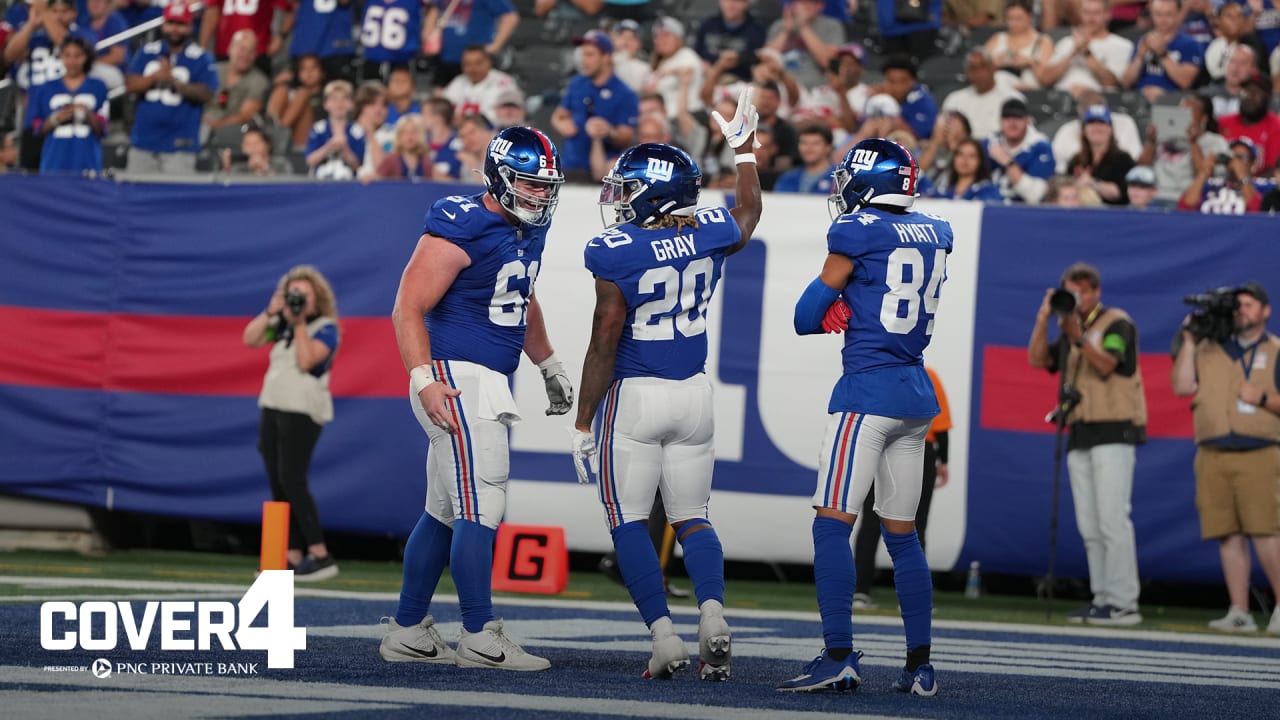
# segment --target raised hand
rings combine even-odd
[[[712,111],[711,115],[719,126],[728,144],[734,149],[738,149],[750,140],[754,140],[754,135],[758,122],[758,113],[751,100],[754,86],[747,86],[740,95],[735,113],[732,120],[726,121],[718,111]]]

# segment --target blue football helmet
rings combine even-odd
[[[544,133],[529,127],[510,127],[498,132],[487,147],[482,174],[487,191],[504,208],[524,224],[534,226],[549,225],[558,202],[558,193],[564,177],[558,150]]]
[[[860,142],[850,149],[837,166],[833,174],[832,193],[828,199],[832,218],[859,210],[866,205],[887,205],[910,209],[917,194],[918,165],[910,152],[898,143],[884,138],[871,138]]]
[[[643,143],[624,151],[604,179],[599,201],[604,227],[611,228],[628,222],[643,226],[668,215],[692,215],[696,209],[702,176],[697,164],[685,151],[670,145],[655,143]],[[615,215],[611,222],[606,213],[606,208],[612,209]]]

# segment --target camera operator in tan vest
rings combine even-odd
[[[1136,446],[1145,441],[1146,407],[1139,364],[1137,329],[1125,311],[1101,305],[1100,275],[1094,266],[1077,262],[1063,272],[1060,289],[1047,289],[1027,348],[1030,366],[1063,373],[1066,387],[1078,393],[1079,401],[1067,414],[1067,462],[1077,523],[1085,546],[1093,597],[1089,606],[1068,615],[1068,621],[1104,625],[1135,625],[1143,620],[1138,607],[1139,587],[1135,537],[1130,515]],[[1056,312],[1061,333],[1051,345],[1048,339],[1048,324]],[[1065,368],[1058,365],[1065,349]]]
[[[1198,449],[1195,461],[1196,503],[1200,518],[1202,539],[1218,539],[1223,572],[1231,604],[1226,616],[1209,622],[1212,629],[1256,633],[1257,625],[1248,610],[1251,567],[1249,548],[1250,539],[1274,593],[1280,597],[1280,436],[1280,339],[1266,331],[1266,322],[1272,312],[1263,286],[1252,282],[1235,289],[1234,335],[1223,341],[1198,336],[1185,322],[1182,328],[1171,374],[1172,389],[1177,396],[1195,396],[1192,404]],[[1280,610],[1273,613],[1267,631],[1280,635]]]

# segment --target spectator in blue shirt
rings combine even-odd
[[[612,63],[612,42],[606,33],[594,29],[576,41],[580,48],[581,74],[572,78],[552,116],[552,127],[565,139],[562,148],[562,164],[567,178],[572,181],[589,181],[591,140],[598,138],[604,140],[606,156],[613,157],[633,143],[639,112],[639,99],[635,92],[614,74]]]
[[[26,5],[16,3],[6,15],[6,23],[16,29],[4,47],[4,60],[9,63],[22,63],[15,70],[15,81],[29,94],[24,111],[20,166],[33,172],[39,169],[42,140],[33,130],[35,110],[39,99],[38,90],[42,85],[62,77],[64,70],[56,52],[68,36],[80,36],[93,43],[91,33],[75,24],[76,10],[73,0],[53,0],[46,5],[45,0],[35,0],[28,9]]]
[[[45,84],[38,91],[35,128],[44,137],[40,171],[44,173],[100,173],[102,169],[102,155],[101,138],[105,133],[108,114],[108,89],[101,80],[87,76],[93,65],[94,46],[83,37],[69,36],[63,41],[60,56],[66,71],[63,77]]]
[[[773,192],[806,193],[811,194],[830,195],[832,186],[832,175],[835,169],[831,159],[833,144],[832,132],[826,125],[812,124],[801,128],[799,132],[799,152],[802,163],[801,167],[791,169],[779,176],[773,188]]]
[[[126,90],[139,96],[132,132],[127,168],[130,172],[194,174],[203,106],[211,99],[219,83],[213,56],[191,41],[194,22],[191,10],[183,3],[173,3],[165,8],[161,39],[144,45],[131,61],[126,77]]]
[[[899,54],[886,59],[882,67],[884,81],[881,90],[894,98],[901,108],[900,121],[901,125],[912,132],[921,142],[931,137],[937,116],[937,103],[926,87],[919,82],[917,64],[910,56]]]
[[[1179,32],[1180,19],[1179,0],[1151,0],[1150,9],[1153,29],[1144,35],[1135,46],[1132,58],[1122,79],[1124,86],[1140,90],[1150,102],[1168,91],[1180,91],[1189,89],[1195,81],[1203,65],[1203,50],[1195,40]]]
[[[1001,130],[984,140],[984,148],[993,165],[993,177],[1006,201],[1038,204],[1044,199],[1049,179],[1054,174],[1055,164],[1051,145],[1048,139],[1031,125],[1029,109],[1024,99],[1012,98],[1005,102],[1001,110]]]
[[[367,137],[362,127],[350,119],[354,108],[353,89],[349,82],[342,80],[328,82],[324,91],[324,107],[327,117],[315,123],[309,135],[306,150],[306,161],[312,176],[318,179],[341,180],[354,179],[363,162]]]
[[[924,0],[917,4],[902,3],[897,0],[875,0],[877,22],[885,53],[904,53],[919,61],[936,53],[936,44],[943,17],[943,0]]]
[[[728,73],[735,75],[740,80],[748,80],[752,78],[751,70],[756,58],[756,53],[766,42],[766,29],[748,10],[749,0],[719,0],[720,12],[703,20],[697,29],[693,49],[709,64],[715,64],[723,59]]]
[[[352,34],[354,15],[354,4],[352,0],[302,0],[297,4],[289,50],[289,55],[295,68],[299,59],[306,55],[314,55],[320,59],[327,78],[351,80],[356,47]]]
[[[430,31],[440,25],[440,20],[444,12],[454,5],[453,12],[444,23],[440,35],[440,46],[438,51],[433,47],[424,47],[424,54],[438,56],[432,81],[439,87],[445,86],[461,72],[461,59],[464,50],[473,45],[483,45],[489,57],[497,57],[506,44],[519,22],[519,16],[510,0],[455,0],[435,0],[427,14],[425,27]]]
[[[77,23],[92,34],[96,43],[130,29],[128,23],[122,15],[114,9],[113,3],[109,0],[88,0],[85,13],[78,17]],[[123,68],[126,58],[126,41],[122,41],[97,53],[95,67],[112,66]],[[123,75],[119,74],[119,85],[123,85]]]

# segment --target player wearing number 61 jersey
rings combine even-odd
[[[575,465],[581,482],[589,482],[589,466],[598,468],[599,490],[621,573],[654,641],[645,677],[664,678],[689,664],[689,656],[671,621],[659,562],[646,525],[656,493],[660,491],[669,521],[676,530],[701,611],[699,627],[700,678],[723,681],[730,676],[731,636],[723,615],[723,549],[707,517],[714,462],[712,390],[704,372],[707,355],[707,312],[728,256],[745,247],[760,217],[761,191],[753,154],[739,153],[736,208],[696,208],[702,174],[686,152],[668,145],[645,143],[624,151],[604,181],[600,204],[615,217],[606,219],[607,231],[588,242],[584,261],[595,277],[596,305],[592,335],[584,363],[580,403],[572,440]],[[733,148],[753,141],[757,116],[746,90],[732,122],[715,115]]]
[[[820,276],[807,287],[794,310],[796,333],[845,332],[842,375],[833,390],[828,409],[830,417],[820,456],[814,508],[815,579],[826,647],[798,676],[779,685],[779,691],[853,690],[861,681],[857,654],[853,653],[851,607],[857,577],[849,542],[853,523],[873,482],[882,532],[895,569],[895,583],[907,638],[907,664],[893,687],[917,695],[935,695],[938,684],[930,661],[932,589],[928,565],[913,524],[921,491],[925,434],[939,407],[921,355],[930,340],[953,233],[946,220],[912,210],[919,168],[910,153],[895,142],[877,138],[855,144],[836,168],[830,201],[835,216],[827,237],[828,254]]]
[[[528,654],[504,635],[501,621],[493,618],[490,588],[495,530],[504,515],[509,467],[508,426],[521,419],[508,383],[522,352],[541,368],[551,406],[546,414],[566,414],[573,403],[573,390],[550,344],[534,291],[546,234],[563,180],[558,152],[542,132],[524,126],[501,131],[486,148],[483,172],[486,192],[473,196],[453,196],[438,201],[427,214],[424,231],[402,277],[392,314],[401,356],[410,374],[410,406],[429,439],[426,508],[407,542],[400,604],[379,649],[386,661],[454,663],[460,666],[533,671],[550,668],[548,660]],[[444,643],[427,611],[445,564],[450,565],[459,600],[464,632],[455,652]]]

